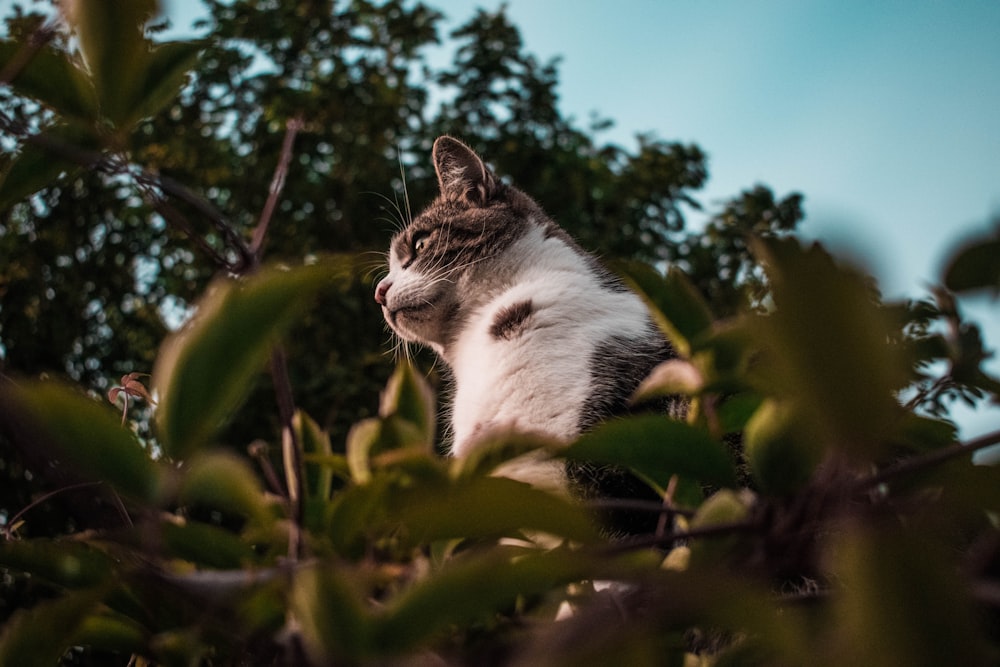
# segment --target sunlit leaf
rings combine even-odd
[[[682,272],[672,267],[665,277],[648,265],[637,262],[615,264],[617,268],[625,275],[625,279],[646,299],[651,308],[651,315],[682,357],[689,357],[694,346],[702,336],[706,335],[712,325],[713,317],[705,301]]]
[[[153,375],[153,386],[161,402],[156,414],[159,437],[167,454],[175,458],[184,458],[206,443],[223,424],[246,395],[278,337],[321,287],[333,277],[346,275],[350,261],[342,259],[290,270],[268,269],[241,283],[227,280],[216,283],[199,303],[194,320],[168,340],[161,349]]]
[[[746,424],[744,435],[745,452],[754,478],[762,491],[772,494],[785,495],[800,490],[812,476],[826,453],[823,441],[812,434],[804,423],[800,407],[790,399],[782,400],[766,399],[758,408]]]
[[[119,416],[107,405],[90,399],[76,391],[55,383],[26,383],[15,394],[18,407],[22,408],[31,421],[30,425],[52,449],[57,457],[70,464],[83,476],[108,483],[116,490],[130,497],[147,502],[155,502],[159,498],[161,471],[158,464],[151,459],[147,451],[131,431],[121,426]]]
[[[417,372],[411,364],[405,362],[398,365],[396,370],[390,378],[382,395],[380,403],[380,415],[384,418],[396,416],[415,425],[422,441],[428,448],[432,445],[435,431],[436,409],[433,393],[427,381]]]
[[[664,487],[674,474],[711,484],[730,485],[735,484],[735,474],[732,462],[724,445],[713,439],[706,433],[685,423],[657,415],[646,415],[610,421],[583,436],[565,451],[566,458],[624,466]]]

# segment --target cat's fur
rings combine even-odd
[[[451,370],[454,382],[451,454],[464,456],[484,434],[498,427],[540,433],[566,442],[607,417],[626,411],[630,395],[655,365],[674,354],[650,318],[643,301],[583,250],[526,194],[500,180],[472,150],[454,138],[440,137],[434,144],[433,158],[441,194],[391,240],[388,275],[376,287],[376,298],[391,329],[403,339],[431,347]]]

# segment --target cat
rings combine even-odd
[[[500,180],[474,151],[456,138],[441,136],[433,144],[432,157],[440,192],[434,201],[391,239],[387,274],[376,286],[375,297],[389,326],[402,340],[429,346],[450,369],[454,385],[451,406],[451,455],[462,458],[484,437],[497,429],[524,431],[567,442],[610,417],[627,411],[634,390],[656,365],[676,355],[653,322],[642,299],[586,252],[524,192]],[[569,481],[593,487],[609,482],[582,465],[568,470]],[[599,488],[584,495],[603,494]],[[676,401],[672,411],[684,410]]]

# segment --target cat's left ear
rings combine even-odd
[[[441,192],[446,198],[462,200],[477,206],[483,206],[493,197],[496,192],[498,182],[496,177],[475,152],[463,143],[449,136],[442,136],[435,141],[432,154]]]

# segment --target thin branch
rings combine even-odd
[[[100,485],[104,482],[83,482],[60,488],[44,494],[24,507],[8,520],[6,525],[3,530],[4,537],[9,540],[14,539],[13,534],[13,528],[24,515],[29,511],[53,497],[62,493]]]
[[[304,488],[302,476],[302,454],[293,424],[295,409],[284,350],[276,344],[271,352],[270,371],[275,389],[279,412],[279,417],[282,427],[282,444],[288,487],[288,498],[293,528],[290,533],[289,550],[289,558],[296,561],[301,553],[301,535],[298,529],[302,519],[302,503]]]
[[[294,142],[298,132],[302,129],[304,123],[301,115],[287,121],[286,128],[278,163],[275,169],[269,189],[269,194],[254,231],[249,249],[254,261],[259,264],[262,254],[262,249],[273,213],[285,184],[289,166],[292,158]]]
[[[622,540],[606,546],[600,550],[607,555],[613,555],[635,550],[646,549],[653,547],[673,547],[676,542],[702,538],[729,535],[735,533],[751,532],[760,528],[760,524],[755,521],[741,521],[735,522],[711,525],[684,531],[666,533],[662,535],[646,535]]]
[[[860,479],[857,483],[857,487],[863,490],[889,481],[894,478],[930,468],[955,458],[959,458],[1000,443],[1000,430],[983,436],[965,443],[960,443],[919,456],[909,458],[867,477]]]

